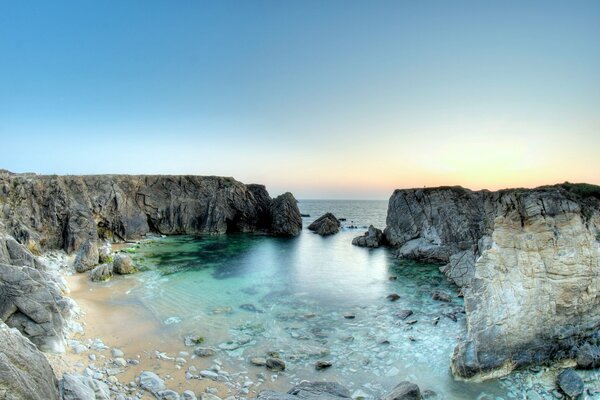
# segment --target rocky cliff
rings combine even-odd
[[[398,249],[399,256],[444,263],[443,272],[463,289],[467,322],[467,337],[455,350],[452,361],[454,376],[465,378],[485,378],[508,373],[514,368],[551,359],[575,357],[583,340],[598,332],[600,323],[600,187],[566,184],[528,190],[522,189],[476,192],[457,187],[405,190],[396,190],[390,199],[385,233],[386,241]]]

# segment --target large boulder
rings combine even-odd
[[[561,391],[566,395],[567,399],[578,399],[581,394],[583,394],[584,388],[584,383],[581,377],[571,368],[568,368],[563,371],[557,376],[557,384]]]
[[[115,273],[120,274],[130,274],[136,272],[133,262],[130,256],[125,254],[115,254],[113,264],[113,269]]]
[[[317,219],[312,223],[308,227],[308,229],[322,236],[332,235],[336,233],[340,230],[341,224],[339,220],[331,213],[326,213]]]
[[[382,397],[382,400],[421,400],[422,398],[421,393],[419,387],[415,384],[411,382],[407,381],[403,381],[398,384],[391,392],[386,395]]]
[[[297,201],[291,193],[288,192],[273,199],[270,210],[272,220],[271,229],[272,234],[279,236],[297,236],[300,232],[302,228],[302,220],[298,206]]]
[[[56,379],[53,371],[45,356],[39,351],[33,343],[26,338],[17,330],[9,327],[0,320],[0,399],[13,400],[58,400],[59,396]]]
[[[360,247],[364,247],[375,248],[379,247],[383,244],[385,244],[385,238],[381,230],[376,228],[372,225],[370,225],[364,235],[356,237],[352,240],[352,244]]]
[[[89,275],[91,281],[96,282],[101,282],[109,280],[113,274],[113,268],[112,264],[102,264],[95,267],[91,270]]]
[[[577,355],[576,360],[578,368],[587,369],[596,368],[600,367],[600,346],[588,343],[584,343],[577,351]]]
[[[0,317],[6,324],[19,330],[43,351],[54,352],[64,352],[64,340],[63,335],[65,324],[65,320],[71,313],[71,303],[61,295],[60,289],[54,282],[51,276],[44,272],[30,267],[22,267],[0,264]]]
[[[110,400],[110,390],[107,384],[101,381],[82,375],[68,374],[67,372],[60,381],[60,392],[62,400]]]
[[[75,270],[79,273],[89,271],[99,263],[99,254],[98,247],[95,240],[88,239],[81,245],[78,251],[74,262],[74,266]]]

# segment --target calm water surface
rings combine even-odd
[[[299,202],[301,212],[311,216],[302,219],[305,227],[300,237],[289,239],[244,234],[223,236],[171,237],[149,242],[137,249],[134,258],[146,270],[135,277],[143,283],[129,294],[143,303],[178,341],[188,334],[205,337],[205,344],[219,349],[219,356],[227,371],[242,371],[252,379],[266,369],[250,365],[247,358],[276,352],[287,362],[287,370],[277,380],[292,384],[302,379],[339,381],[355,393],[368,397],[382,395],[403,380],[415,381],[422,389],[432,389],[443,399],[475,399],[483,393],[491,394],[493,398],[523,398],[520,389],[511,379],[480,384],[455,382],[449,372],[450,354],[465,330],[462,299],[438,270],[438,266],[397,259],[387,249],[365,249],[350,245],[352,238],[364,232],[363,226],[371,224],[381,228],[385,226],[387,201],[313,201]],[[345,219],[343,230],[331,237],[319,237],[306,229],[310,222],[328,210]],[[431,295],[436,289],[451,296],[451,302],[432,301]],[[316,371],[313,364],[318,360],[331,360],[334,367],[323,371]],[[414,313],[404,320],[395,315],[405,309]],[[392,303],[385,297],[396,292],[400,299]],[[458,317],[455,322],[449,315]]]

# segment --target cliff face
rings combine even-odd
[[[600,327],[600,203],[596,197],[578,193],[570,187],[556,186],[530,190],[517,189],[494,192],[483,191],[475,192],[460,188],[397,190],[390,199],[386,232],[386,239],[396,247],[400,256],[447,263],[442,270],[464,290],[468,337],[455,350],[452,363],[454,375],[465,378],[483,378],[504,374],[516,367],[555,358],[575,357],[581,340],[596,333]]]

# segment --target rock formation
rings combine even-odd
[[[597,332],[600,326],[600,196],[600,188],[566,184],[529,190],[523,189],[475,192],[457,187],[395,191],[390,199],[385,234],[387,241],[397,248],[400,256],[445,263],[443,270],[454,282],[463,287],[467,322],[467,338],[455,350],[451,367],[455,375],[464,378],[484,378],[505,374],[517,367],[554,358],[574,357],[578,343]]]
[[[376,228],[372,225],[370,225],[367,231],[364,235],[356,237],[352,240],[352,244],[361,247],[377,248],[386,243],[385,238],[382,231]]]
[[[336,233],[340,230],[341,224],[339,220],[331,213],[326,213],[317,219],[312,223],[308,227],[309,230],[313,231],[322,236],[331,235]]]
[[[15,329],[11,329],[0,320],[0,398],[8,400],[21,400],[25,399],[38,400],[58,400],[59,396],[57,386],[57,382],[53,370],[44,355],[37,349],[35,345]]]

